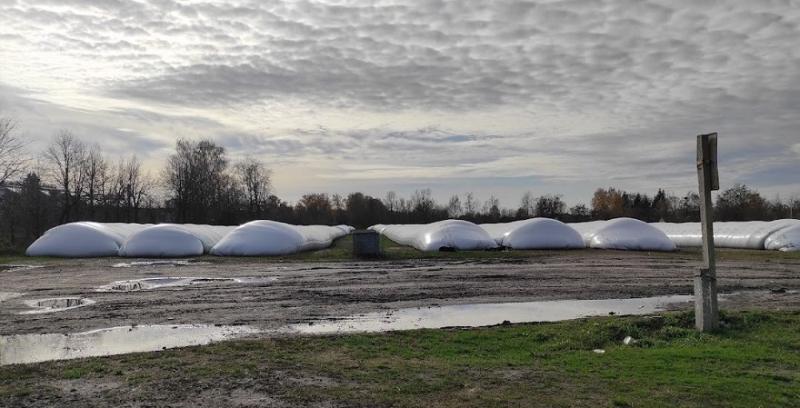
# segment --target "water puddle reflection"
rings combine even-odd
[[[87,298],[75,297],[64,297],[60,298],[55,298],[28,300],[23,302],[34,310],[32,310],[21,312],[18,314],[36,314],[58,312],[77,308],[94,304],[95,301]]]
[[[138,261],[118,263],[111,265],[112,268],[129,268],[133,267],[154,266],[172,266],[176,267],[178,266],[201,265],[207,265],[211,263],[202,261],[182,260],[153,260],[151,261]]]
[[[296,335],[365,332],[378,332],[429,328],[490,326],[504,323],[545,322],[567,320],[592,316],[649,314],[665,310],[671,306],[688,306],[694,299],[690,294],[642,298],[590,300],[563,300],[511,303],[467,304],[401,309],[385,312],[368,313],[337,319],[329,319],[290,325],[280,329],[264,332],[251,326],[222,326],[198,324],[123,326],[70,334],[29,334],[0,336],[0,365],[36,362],[139,352],[157,351],[170,348],[207,344],[258,333]],[[721,295],[722,299],[730,295]]]
[[[240,337],[259,332],[250,326],[179,325],[146,325],[115,327],[70,334],[29,334],[0,336],[0,365],[28,363],[140,352],[158,351],[171,348],[199,345]]]
[[[693,302],[693,295],[673,295],[647,298],[589,300],[563,300],[514,303],[498,303],[455,305],[402,309],[386,312],[364,314],[333,320],[326,320],[290,325],[285,331],[289,333],[302,334],[319,334],[408,330],[428,328],[489,326],[504,323],[547,322],[567,320],[585,317],[609,315],[635,315],[648,314],[664,310],[669,305]]]
[[[12,299],[23,296],[24,294],[25,293],[11,292],[0,292],[0,302],[6,301]]]
[[[194,277],[159,277],[155,278],[149,278],[130,280],[112,282],[111,284],[98,287],[97,291],[125,292],[155,289],[166,287],[185,286],[207,283],[224,282],[235,282],[230,278],[216,278]]]
[[[251,284],[266,283],[274,281],[278,279],[274,277],[248,277],[226,278],[194,277],[156,277],[154,278],[147,278],[130,280],[118,281],[97,288],[96,291],[103,292],[128,292],[144,290],[150,290],[168,287],[175,287],[188,286],[212,283],[228,283]]]
[[[2,264],[0,267],[0,271],[5,272],[13,272],[25,270],[30,270],[37,269],[45,267],[41,265],[35,265],[13,264]]]

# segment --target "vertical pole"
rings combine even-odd
[[[700,199],[700,211],[703,242],[703,264],[694,280],[695,304],[695,320],[697,331],[708,331],[716,329],[719,323],[718,318],[718,310],[715,254],[713,228],[713,208],[711,200],[711,191],[719,188],[718,183],[716,155],[716,144],[717,134],[697,135],[697,164]]]

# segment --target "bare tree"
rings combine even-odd
[[[535,213],[535,208],[536,200],[531,192],[527,191],[522,197],[520,204],[519,212],[521,216],[526,217],[532,217]]]
[[[432,196],[431,190],[426,188],[421,190],[415,190],[414,194],[412,195],[411,200],[414,216],[417,218],[418,222],[431,222],[433,217],[433,212],[436,206],[436,204]]]
[[[154,183],[153,179],[142,171],[141,163],[134,154],[129,158],[120,160],[117,167],[113,173],[112,182],[110,183],[109,190],[110,203],[116,210],[115,218],[119,220],[124,220],[128,222],[138,222],[140,211],[151,200]]]
[[[262,162],[252,157],[248,157],[235,165],[234,169],[237,177],[244,190],[245,198],[250,216],[255,217],[259,216],[264,210],[268,198],[271,193],[271,173]]]
[[[497,222],[501,216],[500,204],[499,200],[493,194],[484,204],[483,212],[490,217],[490,221]]]
[[[21,173],[27,163],[28,159],[24,152],[24,143],[17,137],[16,130],[16,123],[12,120],[8,118],[0,118],[0,186],[9,179]]]
[[[125,167],[124,159],[120,158],[118,159],[116,168],[112,170],[107,194],[106,195],[106,206],[114,208],[114,214],[113,218],[118,221],[122,219],[122,214],[125,203],[126,186]]]
[[[326,193],[315,193],[313,194],[305,194],[295,206],[295,210],[299,218],[301,223],[308,224],[324,224],[330,216],[332,208],[330,198]]]
[[[334,211],[338,211],[345,210],[346,208],[345,200],[340,194],[336,193],[331,196],[331,206]]]
[[[588,207],[584,203],[579,203],[569,209],[569,213],[571,217],[571,222],[580,222],[587,221],[591,219],[591,213]]]
[[[394,212],[399,210],[398,199],[397,195],[394,191],[390,191],[386,193],[386,194],[383,200],[382,200],[384,205],[389,212]]]
[[[478,210],[478,205],[479,205],[477,200],[472,192],[468,192],[465,197],[464,207],[465,215],[474,216]]]
[[[139,212],[152,187],[152,183],[150,177],[142,172],[141,164],[137,157],[133,155],[123,165],[125,188],[125,204],[128,211],[128,222],[138,222]]]
[[[463,212],[462,205],[460,199],[458,195],[453,195],[450,199],[448,203],[448,207],[447,209],[449,218],[457,218],[461,216]]]
[[[107,187],[109,180],[108,164],[99,146],[95,144],[88,152],[83,164],[83,171],[85,175],[85,198],[88,209],[88,214],[90,219],[95,219],[95,209],[103,202],[107,192]]]
[[[83,170],[86,153],[85,145],[69,131],[63,130],[58,133],[44,154],[49,162],[53,180],[62,190],[63,198],[61,222],[65,222],[69,220],[74,206],[79,203],[84,186],[85,174]]]
[[[209,140],[204,140],[196,142],[182,139],[177,141],[175,154],[170,156],[163,174],[163,180],[169,196],[169,204],[175,209],[177,222],[196,222],[211,223],[220,222],[222,214],[230,211],[229,204],[238,191],[236,180],[232,178],[228,172],[228,161],[225,155],[225,149]]]
[[[17,216],[23,232],[22,237],[25,243],[30,243],[43,233],[48,222],[47,197],[42,191],[41,181],[38,175],[34,173],[30,173],[22,180],[19,197],[19,207],[17,210]]]
[[[550,194],[538,197],[535,202],[535,213],[537,217],[558,218],[566,211],[566,205],[562,200],[560,195],[548,195]]]

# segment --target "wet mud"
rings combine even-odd
[[[177,268],[149,263],[135,264],[122,268],[114,266],[120,259],[60,260],[35,269],[20,268],[3,271],[0,276],[4,298],[0,303],[0,335],[55,333],[77,333],[104,328],[135,325],[214,324],[229,326],[245,325],[268,331],[293,325],[371,313],[383,313],[400,309],[458,305],[561,300],[619,299],[691,294],[693,277],[699,264],[696,253],[651,254],[645,252],[589,251],[543,253],[533,259],[471,259],[341,262],[279,262],[260,259],[190,260]],[[749,308],[800,309],[800,259],[719,261],[718,280],[721,292],[742,294],[728,299],[723,307],[733,309]],[[33,300],[64,297],[91,298],[96,304],[52,313],[20,314],[31,309],[25,302]]]

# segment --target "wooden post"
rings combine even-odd
[[[701,226],[703,239],[703,264],[694,280],[695,306],[695,320],[697,331],[708,331],[716,329],[719,324],[714,241],[713,228],[713,207],[711,199],[711,190],[719,190],[719,183],[717,165],[717,133],[697,135],[697,165],[699,186]]]

